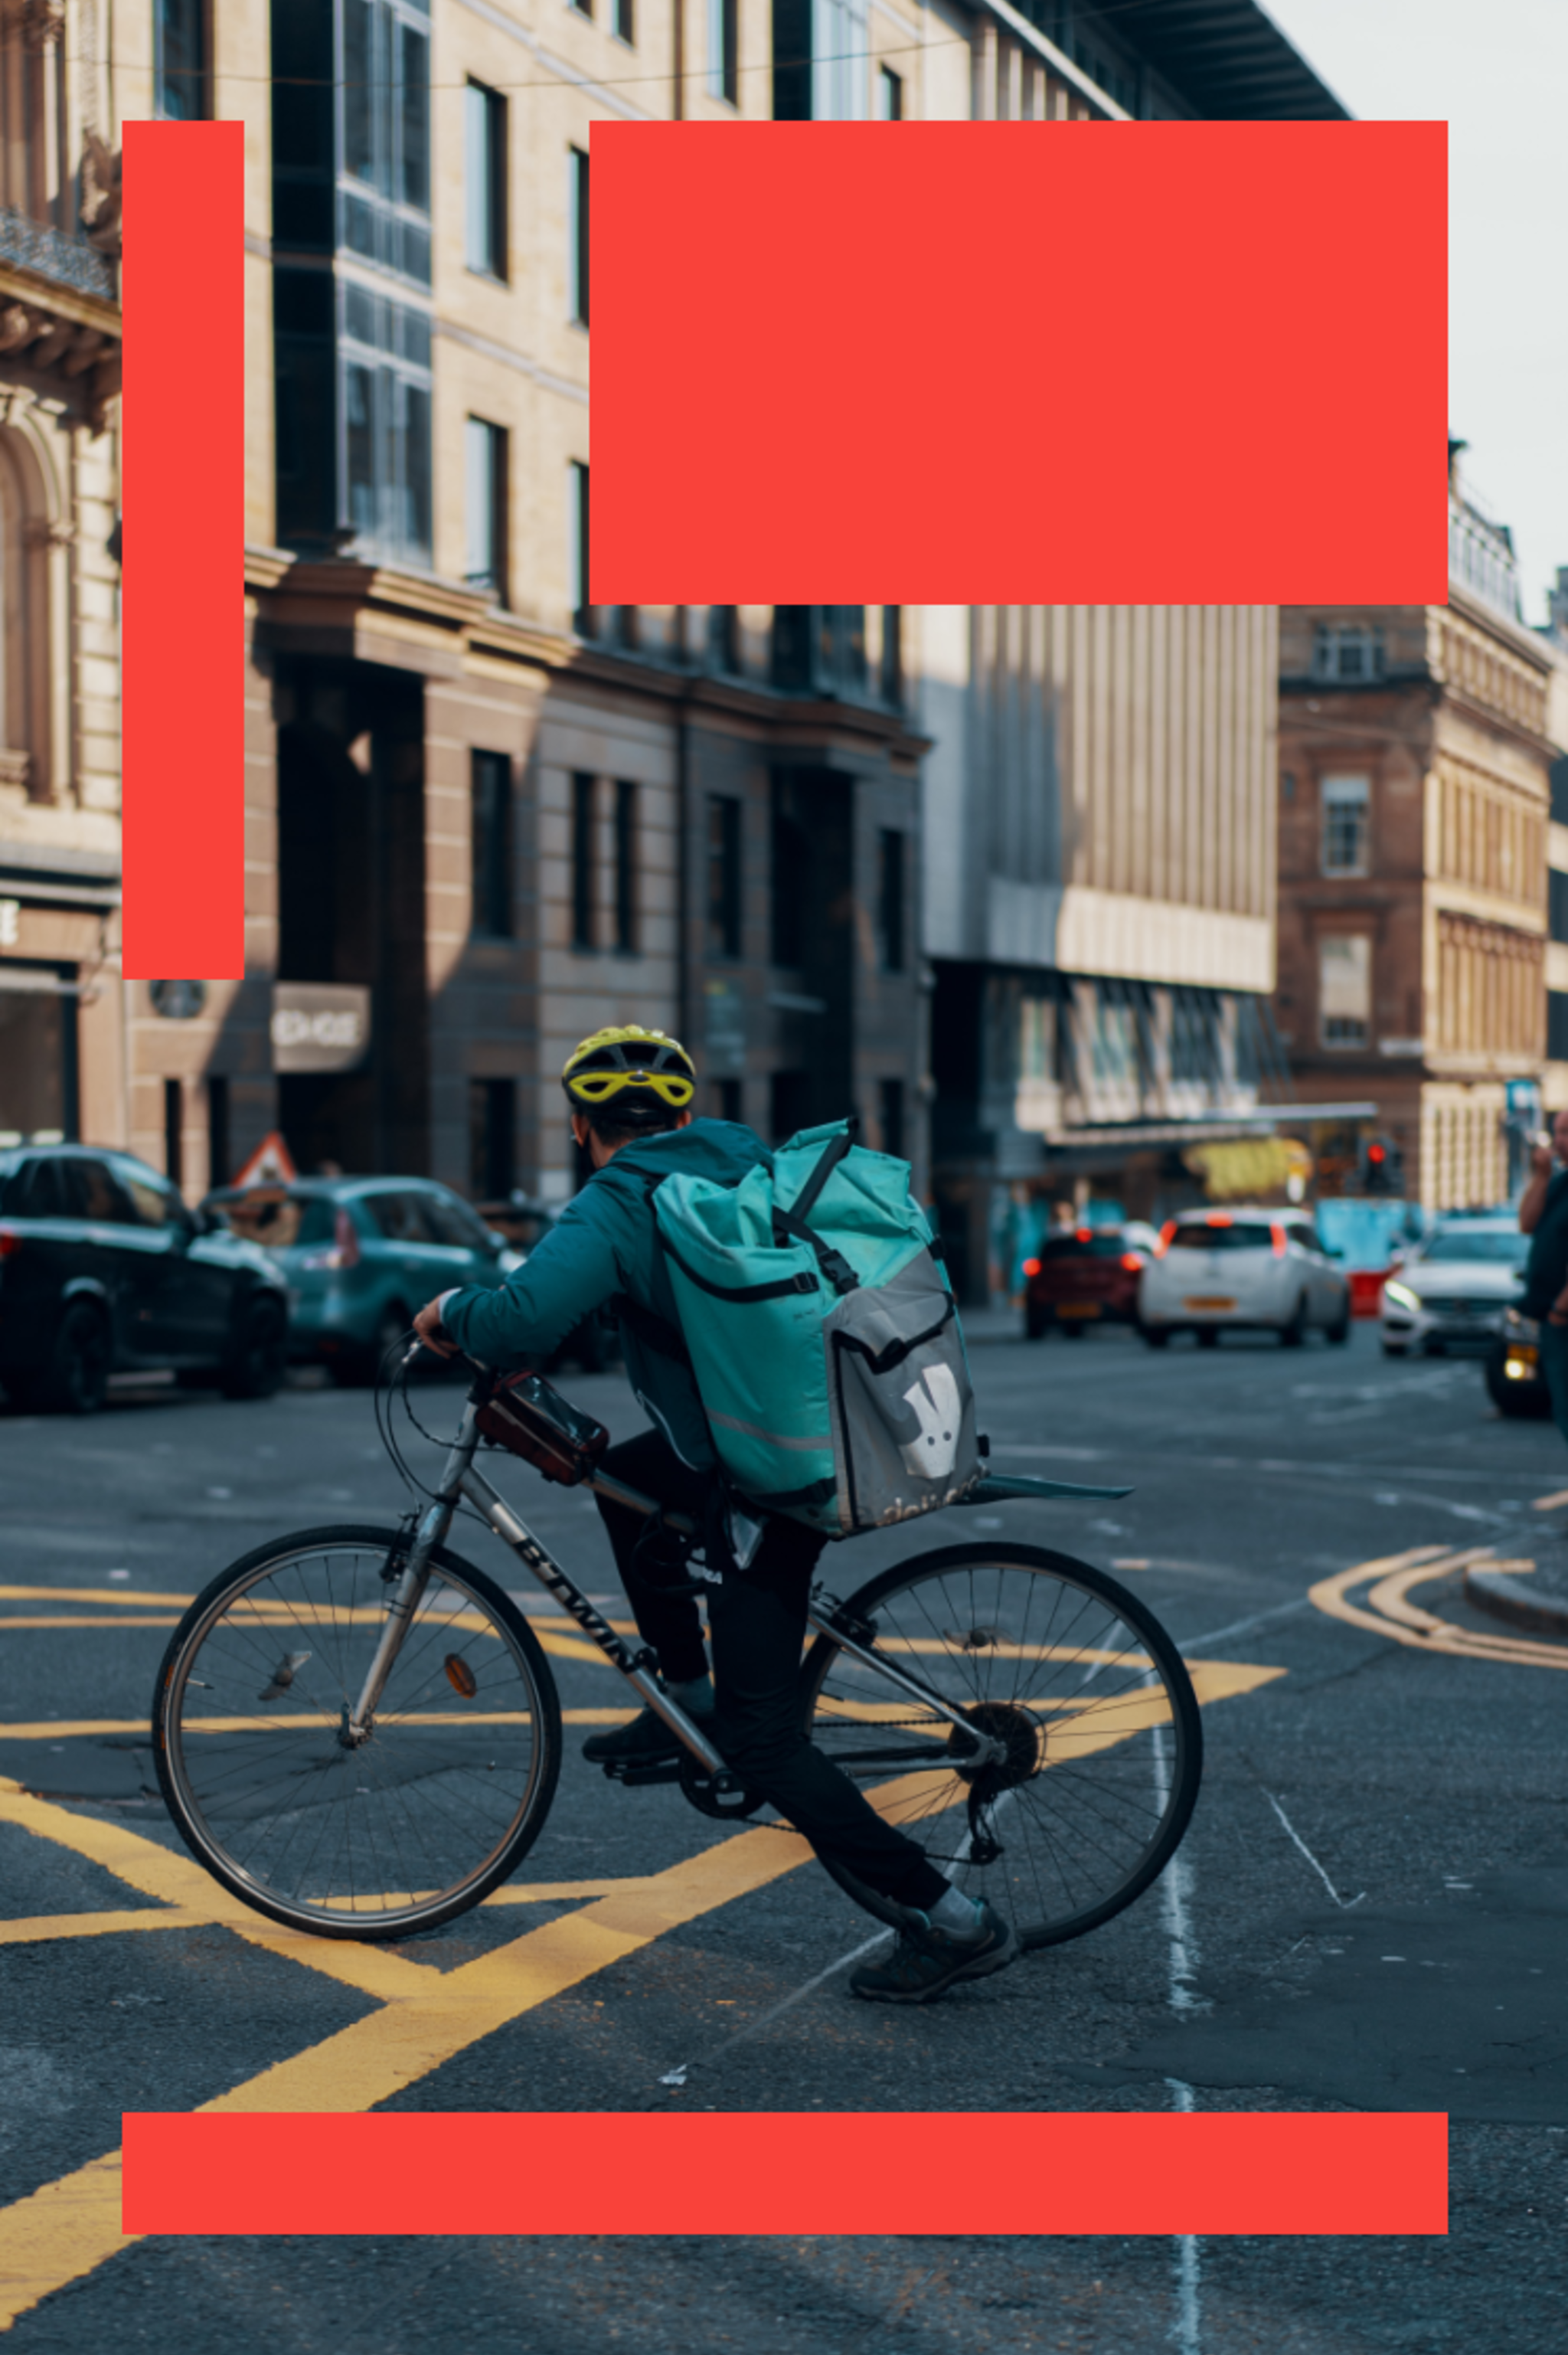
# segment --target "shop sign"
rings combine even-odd
[[[340,1072],[355,1069],[363,1062],[371,1039],[371,991],[366,986],[281,983],[273,987],[270,1028],[272,1069],[277,1074]]]

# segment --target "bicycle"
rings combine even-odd
[[[459,1508],[469,1505],[678,1738],[679,1764],[606,1771],[627,1783],[673,1780],[705,1815],[741,1821],[764,1804],[658,1682],[653,1654],[628,1645],[473,1464],[485,1424],[511,1415],[507,1444],[553,1478],[588,1487],[659,1521],[689,1552],[700,1543],[694,1526],[596,1467],[609,1435],[535,1376],[504,1379],[479,1367],[430,1502],[394,1529],[358,1525],[310,1529],[255,1549],[216,1576],[181,1618],[160,1668],[153,1718],[154,1758],[168,1809],[191,1852],[226,1889],[270,1919],[324,1936],[376,1941],[433,1928],[476,1904],[512,1875],[545,1825],[561,1768],[562,1719],[555,1681],[537,1636],[507,1593],[445,1544]],[[1027,1948],[1054,1945],[1096,1928],[1135,1901],[1170,1860],[1188,1824],[1202,1775],[1202,1730],[1191,1680],[1171,1640],[1144,1604],[1098,1569],[1049,1550],[985,1541],[915,1553],[842,1600],[815,1586],[799,1688],[808,1734],[962,1885],[1008,1914]],[[1127,1494],[1057,1482],[989,1475],[969,1501]],[[840,1886],[881,1921],[903,1923],[905,1911],[823,1859]],[[408,1478],[389,1419],[383,1440]]]

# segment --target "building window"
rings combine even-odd
[[[731,605],[714,605],[708,611],[708,644],[711,659],[715,668],[724,673],[737,677],[742,669],[737,607]]]
[[[879,1085],[882,1152],[898,1158],[906,1158],[905,1126],[905,1082],[900,1076],[881,1079]]]
[[[897,121],[903,119],[903,80],[901,75],[884,65],[879,69],[877,80],[877,117],[884,121]]]
[[[471,416],[465,425],[467,534],[466,580],[471,587],[493,591],[503,606],[507,601],[506,527],[508,503],[508,437],[506,429]]]
[[[1552,1061],[1568,1061],[1568,993],[1548,991],[1547,996],[1547,1057]]]
[[[1327,935],[1319,942],[1320,1039],[1324,1046],[1356,1047],[1368,1043],[1371,1014],[1371,943],[1368,935]]]
[[[867,684],[865,608],[858,606],[774,607],[771,677],[775,687],[825,695],[865,695]]]
[[[1362,875],[1368,871],[1370,782],[1364,775],[1330,775],[1321,780],[1323,826],[1321,863],[1323,874]]]
[[[708,90],[710,96],[736,105],[738,101],[738,0],[708,0]]]
[[[510,1078],[470,1080],[470,1189],[480,1201],[503,1201],[511,1195],[515,1182],[515,1081]]]
[[[229,1084],[228,1076],[214,1073],[207,1079],[208,1166],[207,1182],[210,1188],[228,1185],[231,1167]]]
[[[341,161],[337,197],[337,242],[340,247],[429,286],[430,279],[428,6],[419,0],[341,0]]]
[[[339,282],[338,362],[340,382],[339,531],[362,552],[429,567],[431,543],[431,407],[430,327],[429,315],[347,280]]]
[[[210,112],[207,9],[208,0],[157,0],[154,16],[155,112],[161,118],[184,121],[205,119]]]
[[[1317,626],[1313,655],[1313,676],[1319,679],[1339,683],[1372,681],[1383,676],[1383,648],[1382,632],[1376,627],[1359,624]]]
[[[568,186],[567,318],[587,327],[589,323],[589,159],[588,154],[574,147],[568,150]]]
[[[711,1082],[714,1118],[737,1124],[741,1122],[743,1112],[743,1082],[737,1078],[718,1079]]]
[[[1549,936],[1554,943],[1568,943],[1568,873],[1555,868],[1548,868],[1548,896]]]
[[[1219,1000],[1208,993],[1181,988],[1172,989],[1170,1036],[1170,1066],[1172,1083],[1195,1083],[1218,1087],[1224,1072]]]
[[[615,904],[616,946],[620,954],[631,954],[637,952],[638,851],[638,789],[634,781],[618,780],[615,788]]]
[[[589,467],[575,461],[568,466],[568,556],[569,594],[574,628],[583,636],[596,635],[597,617],[589,602]]]
[[[184,1122],[183,1082],[177,1079],[164,1079],[163,1087],[164,1102],[164,1132],[165,1173],[174,1188],[179,1188],[183,1182],[183,1129]]]
[[[771,961],[776,964],[795,969],[805,964],[811,868],[811,838],[801,790],[788,777],[774,778],[771,820]]]
[[[572,785],[572,944],[579,950],[590,950],[595,946],[596,863],[596,779],[588,773],[574,773]]]
[[[903,699],[902,608],[895,606],[882,609],[882,643],[880,663],[879,689],[883,700],[896,709],[902,708]]]
[[[712,958],[735,959],[740,956],[741,938],[741,802],[728,794],[708,796],[707,867],[707,953]]]
[[[867,112],[868,53],[868,0],[773,0],[773,115],[776,120],[863,120]]]
[[[513,932],[513,868],[511,761],[505,753],[477,750],[471,752],[471,927],[481,937],[509,938]]]
[[[592,0],[568,0],[568,4],[575,12],[582,15],[592,21]]]
[[[614,0],[614,34],[629,46],[635,46],[634,0]]]
[[[502,94],[471,80],[465,87],[466,259],[469,269],[502,281],[506,277],[507,101]]]
[[[905,836],[900,829],[881,829],[878,839],[878,933],[879,961],[883,973],[898,974],[905,970],[906,948],[905,891],[906,875]]]
[[[811,1124],[811,1080],[809,1071],[796,1070],[774,1071],[770,1080],[770,1140],[776,1146]]]

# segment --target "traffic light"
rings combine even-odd
[[[1366,1195],[1402,1196],[1404,1191],[1402,1158],[1397,1145],[1385,1135],[1362,1138],[1359,1156],[1361,1189]]]

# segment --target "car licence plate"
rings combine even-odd
[[[1094,1318],[1098,1316],[1102,1311],[1098,1303],[1058,1303],[1055,1307],[1055,1315],[1060,1318]]]
[[[1186,1297],[1183,1302],[1184,1308],[1190,1312],[1224,1312],[1234,1310],[1238,1304],[1234,1296],[1203,1295]]]

